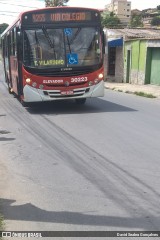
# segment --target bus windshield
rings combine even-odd
[[[24,30],[23,37],[24,41],[23,50],[23,62],[25,66],[35,68],[51,68],[72,67],[90,66],[99,64],[102,60],[102,47],[100,31],[98,27],[91,27],[69,28],[58,28],[60,29],[47,28],[45,27],[32,29]]]

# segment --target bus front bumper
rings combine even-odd
[[[97,84],[92,86],[91,86],[83,88],[76,88],[70,91],[70,90],[63,91],[59,90],[43,90],[34,88],[28,85],[25,85],[24,90],[23,88],[24,98],[23,102],[32,102],[51,101],[59,100],[72,99],[86,98],[95,97],[103,97],[104,95],[104,81],[102,81]]]

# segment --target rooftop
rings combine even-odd
[[[121,37],[130,38],[128,39],[133,38],[131,39],[135,38],[139,38],[156,39],[160,39],[160,29],[152,29],[136,28],[130,29],[132,28],[126,28],[122,29],[106,29],[106,32],[109,38]]]

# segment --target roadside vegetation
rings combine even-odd
[[[120,19],[116,16],[115,15],[113,12],[109,12],[105,11],[105,13],[104,11],[101,17],[102,17],[102,23],[103,27],[108,27],[108,28],[112,27],[116,27],[121,25]]]
[[[0,231],[3,231],[4,230],[4,226],[3,217],[0,213]],[[0,239],[1,240],[2,240],[1,236]]]
[[[4,228],[3,217],[0,213],[0,231],[4,230]]]
[[[114,87],[112,88],[106,87],[106,88],[114,91],[123,92],[129,94],[134,94],[138,96],[149,98],[158,98],[152,94],[143,92],[141,90],[140,92],[136,91],[132,91],[126,90],[126,91],[122,89]]]
[[[134,92],[135,95],[149,98],[156,98],[154,95],[142,92]]]
[[[138,96],[149,98],[158,98],[152,94],[143,92],[141,90],[140,92],[134,91],[136,92],[129,91],[125,91],[125,93],[132,94],[134,94]]]
[[[0,24],[0,34],[4,33],[3,32],[4,30],[5,32],[5,30],[9,25],[7,23],[4,23]]]

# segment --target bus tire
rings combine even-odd
[[[86,100],[86,98],[83,98],[79,99],[75,99],[76,103],[77,104],[81,105],[85,104]]]
[[[28,103],[27,103],[22,100],[21,99],[21,103],[23,107],[27,107],[28,105]]]

